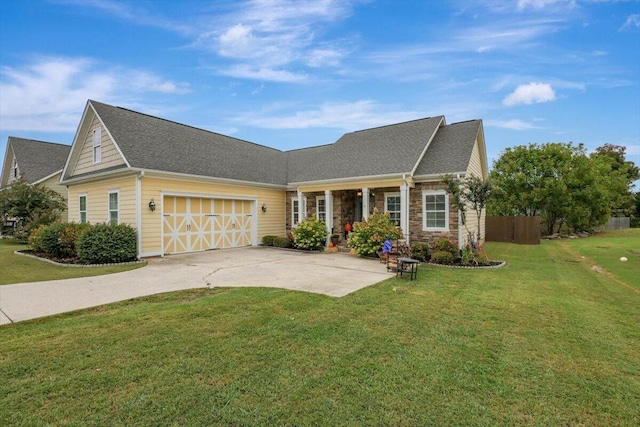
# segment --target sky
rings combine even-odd
[[[605,143],[626,146],[627,158],[640,166],[640,0],[307,0],[201,1],[31,0],[5,0],[0,3],[0,153],[4,156],[8,135],[71,144],[88,98],[284,150],[331,143],[347,132],[444,114],[448,124],[482,118],[490,165],[507,148],[531,143],[562,142],[583,143],[590,152]]]

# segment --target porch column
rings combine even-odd
[[[298,204],[298,222],[300,222],[306,219],[306,214],[307,208],[305,203],[304,205],[304,197],[302,192],[298,190],[297,192]]]
[[[370,212],[369,207],[369,188],[362,188],[362,216],[364,220],[368,219],[369,213]]]
[[[327,246],[331,237],[333,226],[333,196],[331,190],[325,190],[325,219],[327,230]]]
[[[409,239],[409,198],[409,184],[405,182],[400,187],[400,226],[404,234],[405,239],[407,244],[410,244]]]

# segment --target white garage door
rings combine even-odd
[[[194,197],[172,196],[164,196],[163,203],[163,242],[165,254],[191,252],[211,249],[228,248],[252,245],[252,225],[253,223],[252,208],[253,202],[249,200],[225,199],[215,199]]]

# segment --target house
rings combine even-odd
[[[0,189],[8,187],[14,182],[21,179],[32,185],[40,184],[53,190],[67,199],[67,188],[59,183],[64,166],[71,147],[68,145],[9,136],[7,143],[0,182]],[[66,220],[66,211],[61,214]]]
[[[482,121],[478,120],[446,125],[444,115],[348,133],[332,144],[289,151],[282,151],[152,116],[90,100],[86,105],[62,174],[61,183],[69,189],[69,221],[129,223],[138,230],[138,252],[141,257],[242,246],[257,245],[264,235],[285,235],[302,218],[313,216],[326,222],[328,230],[340,231],[347,221],[357,221],[369,215],[376,208],[390,213],[392,219],[400,225],[409,241],[427,241],[442,236],[455,239],[462,245],[466,240],[466,231],[459,223],[459,213],[449,207],[449,198],[440,181],[441,174],[488,176]]]

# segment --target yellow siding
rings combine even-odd
[[[81,150],[75,168],[70,175],[77,175],[85,173],[125,164],[124,160],[117,149],[114,143],[109,136],[106,129],[94,114],[88,130],[84,136]],[[93,138],[92,140],[93,130],[101,126],[102,144],[102,151],[101,162],[97,163],[93,163]]]
[[[41,185],[51,189],[61,195],[62,195],[68,206],[68,191],[67,187],[62,185],[58,184],[59,179],[60,181],[61,175],[57,174],[46,180],[41,182]],[[64,210],[61,217],[63,221],[67,221],[68,210]]]
[[[161,234],[162,222],[162,195],[168,193],[193,197],[226,198],[243,198],[257,200],[257,223],[258,243],[264,235],[285,235],[285,190],[280,190],[249,186],[244,186],[170,179],[155,177],[148,174],[141,179],[141,200],[142,208],[141,212],[142,228],[142,254],[146,256],[161,254],[162,249]],[[153,198],[157,207],[152,213],[148,206],[149,202]],[[261,207],[265,203],[268,212],[262,212]]]
[[[477,139],[473,149],[471,157],[466,173],[467,175],[471,175],[482,178],[486,175],[482,169],[481,157],[479,147],[479,142]],[[475,210],[470,206],[468,206],[466,216],[466,228],[463,226],[463,244],[467,245],[469,232],[473,233],[478,231],[478,219]],[[481,239],[484,239],[485,212],[483,210],[480,222],[482,224],[481,235]]]
[[[87,221],[93,224],[109,222],[108,199],[108,193],[112,190],[119,190],[119,222],[136,227],[135,185],[136,177],[129,177],[82,184],[69,185],[68,200],[68,213],[69,221],[79,222],[80,218],[79,207],[79,195],[83,193],[87,195]]]

